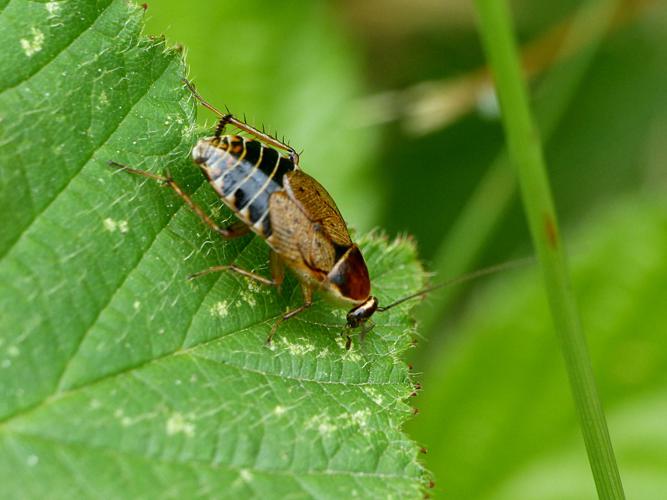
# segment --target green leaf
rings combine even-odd
[[[547,305],[534,269],[523,273],[501,276],[472,301],[453,337],[432,359],[424,381],[424,398],[418,404],[423,413],[418,424],[412,427],[414,437],[430,444],[427,465],[436,477],[436,483],[455,498],[521,499],[526,498],[569,499],[592,498],[596,495],[556,339],[549,329]],[[667,208],[664,197],[657,199],[618,199],[616,206],[585,220],[570,241],[574,286],[591,349],[595,372],[628,497],[640,499],[660,498],[666,488],[667,427],[664,423],[667,380],[664,340],[666,330],[667,276]]]
[[[267,274],[267,244],[253,236],[225,242],[211,234],[176,196],[153,182],[109,169],[105,162],[111,159],[156,172],[169,167],[180,184],[222,222],[231,217],[188,159],[194,138],[194,102],[180,82],[186,70],[179,54],[159,40],[140,36],[143,10],[124,1],[31,3],[14,0],[0,14],[0,39],[4,51],[0,77],[0,208],[5,215],[0,240],[0,495],[4,498],[219,496],[296,497],[385,496],[415,497],[421,494],[425,474],[416,459],[418,447],[399,429],[412,410],[405,401],[414,389],[401,355],[410,345],[414,325],[404,306],[377,316],[377,326],[365,340],[346,352],[340,335],[346,312],[319,300],[310,311],[282,325],[271,349],[264,342],[273,322],[285,309],[301,303],[298,283],[290,277],[278,293],[231,274],[211,275],[189,284],[185,276],[215,264],[230,263]],[[385,303],[419,288],[424,278],[411,242],[370,235],[359,241],[369,266],[375,294]]]

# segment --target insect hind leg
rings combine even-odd
[[[182,79],[197,101],[202,105],[214,113],[219,117],[219,121],[216,127],[215,136],[218,139],[222,134],[226,125],[230,125],[249,134],[264,143],[283,150],[287,152],[291,161],[297,166],[299,165],[299,155],[294,148],[272,136],[234,117],[230,112],[224,113],[204,99],[196,90],[193,83],[186,79]]]
[[[187,277],[188,280],[193,280],[205,275],[218,272],[230,271],[241,275],[247,278],[252,279],[262,284],[269,286],[277,286],[278,284],[274,279],[270,279],[256,273],[244,269],[232,264],[228,265],[223,265],[213,266],[202,271],[192,274]]]
[[[249,228],[245,225],[233,224],[225,228],[220,226],[193,201],[173,179],[167,170],[166,175],[161,175],[146,171],[132,168],[117,162],[110,160],[108,162],[109,166],[125,172],[155,180],[172,189],[200,219],[206,225],[226,239],[232,239],[243,235],[249,232]]]
[[[247,133],[264,143],[283,150],[287,152],[291,161],[298,167],[300,158],[299,155],[294,148],[270,135],[236,118],[233,115],[229,114],[220,118],[220,124],[224,119],[225,125],[229,124]]]

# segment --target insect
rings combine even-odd
[[[274,324],[266,342],[270,342],[280,324],[309,308],[313,302],[313,291],[322,292],[339,305],[352,307],[347,314],[347,330],[362,327],[362,334],[369,330],[368,320],[379,308],[377,298],[372,295],[369,273],[360,249],[351,239],[345,223],[333,199],[320,183],[299,168],[299,155],[292,147],[236,118],[231,113],[223,113],[204,100],[189,81],[184,82],[202,105],[216,114],[219,120],[213,136],[200,139],[192,150],[192,158],[221,199],[235,214],[239,221],[227,227],[220,227],[173,179],[169,173],[159,175],[110,161],[110,165],[130,173],[156,180],[171,188],[207,226],[224,238],[230,239],[252,232],[264,239],[270,248],[271,279],[232,264],[215,266],[189,276],[189,280],[213,272],[231,271],[267,285],[279,286],[284,278],[285,266],[292,270],[300,283],[303,296],[303,304],[286,312]],[[252,137],[224,134],[226,126],[232,126]],[[348,334],[346,346],[349,350],[351,340]]]
[[[371,316],[378,311],[385,311],[405,301],[425,294],[436,287],[430,287],[383,307],[372,294],[369,273],[360,249],[351,239],[345,223],[333,199],[317,181],[299,168],[299,155],[292,147],[236,118],[231,113],[223,113],[204,100],[189,81],[184,81],[194,96],[202,105],[216,114],[219,120],[213,136],[200,139],[192,150],[192,158],[221,199],[235,214],[239,221],[222,228],[178,186],[169,173],[159,175],[110,161],[110,165],[130,173],[153,179],[171,188],[204,223],[224,238],[229,239],[253,232],[265,240],[270,248],[271,279],[233,264],[215,266],[188,276],[192,279],[214,272],[234,272],[266,285],[279,286],[283,281],[286,266],[294,272],[301,286],[304,303],[282,315],[274,324],[267,339],[269,344],[281,323],[303,312],[313,304],[313,292],[322,292],[339,305],[350,307],[343,332],[346,337],[346,350],[351,346],[349,331],[360,328],[362,336],[372,329]],[[224,134],[226,126],[232,126],[252,137]]]

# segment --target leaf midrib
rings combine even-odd
[[[61,392],[63,382],[67,374],[70,365],[78,354],[89,333],[94,329],[103,313],[108,310],[114,299],[123,289],[128,280],[139,267],[150,252],[153,247],[158,241],[160,237],[165,231],[169,231],[169,225],[182,211],[186,213],[190,210],[184,203],[180,202],[181,206],[169,217],[161,229],[156,233],[147,249],[141,255],[134,264],[127,272],[121,281],[105,303],[99,310],[97,314],[92,320],[86,331],[82,334],[76,348],[72,353],[64,367],[62,372],[56,384],[56,392],[52,396]],[[192,315],[185,331],[184,340],[186,337],[196,313]],[[234,260],[244,251],[252,240],[249,240],[239,251]],[[210,292],[213,286],[203,295],[202,303]],[[207,187],[201,185],[194,191],[196,192]],[[105,374],[102,378],[112,374]],[[93,378],[92,381],[100,380]],[[178,350],[172,352],[178,352]]]
[[[11,414],[0,420],[0,430],[13,422],[26,417],[60,400],[96,385],[141,369],[154,363],[158,363],[172,357],[187,355],[194,350],[213,343],[223,341],[227,337],[250,330],[259,325],[277,319],[283,315],[285,311],[281,311],[274,315],[260,319],[232,332],[191,345],[186,348],[177,349],[160,356],[126,367],[121,370],[105,374],[97,378],[90,379],[82,384],[60,392],[54,392],[32,405]],[[269,376],[274,375],[280,378],[303,382],[310,382],[325,385],[371,386],[396,385],[396,382],[337,382],[274,374],[251,369],[231,363],[226,365],[237,369]],[[186,206],[182,205],[170,218],[165,225],[156,235],[152,244],[156,241],[162,232],[168,230],[169,222],[182,210],[187,210]],[[122,284],[111,297],[90,326],[88,331],[92,329],[101,315],[102,311],[108,307],[116,293],[122,289]],[[255,238],[251,238],[245,246],[237,253],[232,262],[242,256]],[[123,282],[124,283],[148,253],[148,250],[127,274]],[[203,304],[215,286],[215,283],[204,295],[200,304]],[[67,368],[76,355],[75,352],[70,358],[60,379],[64,377]],[[215,362],[215,360],[194,354],[192,356],[211,362]],[[195,312],[192,317],[184,337],[185,338],[197,313]],[[316,297],[313,302],[314,305],[323,301],[322,297]],[[389,272],[388,270],[384,270],[374,276],[377,278]],[[292,292],[292,296],[299,291],[297,286]],[[222,279],[222,275],[215,281]],[[392,326],[383,324],[381,326]],[[82,338],[80,344],[84,343]]]
[[[89,443],[64,441],[48,436],[21,431],[12,433],[12,437],[22,437],[44,442],[51,445],[63,446],[95,453],[103,452],[120,457],[129,457],[150,462],[156,464],[179,466],[187,465],[207,467],[213,469],[225,469],[239,473],[244,470],[250,470],[270,474],[293,476],[297,474],[320,475],[340,475],[354,477],[367,477],[387,479],[405,479],[413,481],[413,477],[377,472],[371,473],[367,472],[331,469],[317,470],[307,469],[294,471],[285,469],[262,468],[255,465],[247,467],[237,467],[226,463],[214,464],[200,460],[192,460],[184,461],[168,460],[158,456],[149,456],[127,450],[122,450],[105,446],[93,445]]]
[[[7,248],[7,253],[11,252],[21,240],[27,236],[29,230],[49,207],[65,193],[72,182],[90,162],[91,158],[104,147],[132,113],[137,106],[151,93],[157,83],[161,81],[169,68],[177,62],[172,61],[166,64],[159,76],[153,80],[146,90],[131,106],[116,126],[99,146],[93,150],[90,155],[56,195],[43,208],[22,231],[14,242]],[[61,374],[55,384],[57,389],[66,372],[67,368],[75,356],[88,333],[95,325],[103,312],[107,309],[113,298],[131,274],[141,262],[146,254],[144,251],[133,267],[129,270],[118,287],[109,297],[105,304],[100,308],[90,324],[82,334],[76,348],[66,363]],[[9,421],[17,415],[24,414],[23,410],[8,414],[5,418],[0,419],[0,425],[4,422]],[[168,219],[162,229],[156,233],[150,245],[152,245],[180,209]],[[26,406],[26,411],[38,407],[41,403],[54,395],[53,394],[32,405]],[[6,254],[0,256],[0,262],[5,258]]]
[[[56,392],[36,403],[22,410],[9,415],[0,421],[0,431],[14,421],[24,418],[60,400],[99,384],[105,383],[112,379],[134,372],[152,364],[161,362],[172,357],[188,355],[193,351],[207,345],[222,341],[232,335],[248,331],[261,324],[277,319],[285,313],[281,311],[275,315],[255,321],[238,330],[195,344],[183,349],[174,350],[158,357],[153,358],[112,373],[108,373],[61,392]],[[249,368],[230,363],[225,366],[266,376],[275,376],[279,378],[302,382],[309,382],[324,385],[371,386],[396,385],[396,382],[358,382],[336,381],[325,381],[281,374],[280,375]],[[193,354],[191,356],[210,362],[218,362],[213,359]],[[204,297],[203,302],[214,287],[212,286]],[[314,305],[322,300],[321,299],[313,301]]]

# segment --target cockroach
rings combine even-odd
[[[265,240],[270,249],[270,278],[234,265],[218,265],[190,275],[188,280],[214,272],[231,271],[266,285],[281,286],[286,266],[294,272],[301,286],[304,301],[300,306],[286,312],[274,323],[267,339],[269,344],[281,323],[303,312],[313,304],[313,292],[323,292],[338,305],[351,307],[346,316],[346,349],[350,349],[351,341],[348,331],[360,328],[362,337],[374,327],[370,319],[374,313],[388,310],[406,301],[423,295],[445,284],[432,286],[382,307],[372,294],[369,273],[361,251],[351,238],[346,225],[333,199],[320,183],[300,169],[300,156],[293,147],[236,118],[230,113],[223,113],[202,98],[188,80],[183,81],[202,106],[216,114],[218,121],[213,136],[200,139],[192,150],[192,158],[212,187],[239,220],[226,227],[219,226],[174,180],[169,173],[162,175],[132,168],[113,161],[108,164],[126,172],[153,179],[172,189],[207,226],[224,238],[229,239],[244,235],[251,231]],[[229,125],[251,136],[223,134]]]

